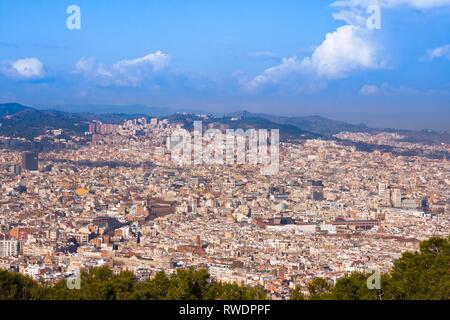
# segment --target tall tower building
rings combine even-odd
[[[38,169],[38,162],[39,164],[38,157],[38,153],[34,152],[26,152],[22,153],[22,165],[21,163],[22,169],[32,171],[37,171]]]
[[[378,188],[379,196],[382,197],[384,196],[388,188],[388,185],[385,183],[379,183]]]
[[[306,184],[309,190],[310,198],[311,199],[315,201],[320,201],[324,200],[323,188],[324,188],[323,182],[320,180],[310,180],[306,182]]]
[[[392,206],[396,208],[401,208],[402,206],[402,194],[400,189],[394,189],[392,192],[391,196]]]
[[[23,245],[21,241],[15,240],[1,240],[0,243],[0,257],[8,257],[12,256],[16,257],[22,254],[23,250]]]
[[[21,175],[21,173],[22,167],[19,165],[17,165],[13,164],[15,165],[10,165],[8,168],[8,172],[15,175]]]

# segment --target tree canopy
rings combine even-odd
[[[26,276],[6,271],[0,271],[0,299],[6,300],[138,300],[253,300],[266,299],[266,294],[262,288],[241,286],[234,284],[224,283],[211,280],[208,272],[204,269],[197,270],[191,269],[180,269],[170,275],[160,271],[153,277],[147,280],[138,282],[135,278],[133,273],[125,271],[115,275],[109,267],[92,268],[89,272],[81,271],[80,289],[69,289],[66,280],[62,280],[53,285],[39,283]]]
[[[317,278],[311,281],[307,287],[309,299],[318,300],[436,300],[450,300],[450,238],[432,238],[421,243],[419,252],[404,252],[400,259],[396,260],[390,272],[381,275],[381,289],[370,290],[367,285],[367,280],[371,274],[355,272],[338,279],[334,285],[324,278]],[[291,299],[303,300],[304,296],[300,294],[298,288],[291,293]]]

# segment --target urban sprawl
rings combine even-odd
[[[83,137],[61,138],[62,130],[53,130],[33,140],[53,142],[60,147],[40,152],[23,151],[18,147],[25,142],[18,138],[0,137],[0,268],[28,275],[39,281],[55,282],[73,275],[76,270],[108,265],[115,272],[130,270],[140,280],[151,277],[158,271],[173,272],[179,268],[206,268],[215,280],[264,287],[272,299],[286,299],[294,287],[304,288],[314,277],[323,277],[333,281],[351,272],[377,269],[387,272],[404,251],[417,251],[419,242],[434,236],[448,236],[450,232],[450,160],[416,156],[408,156],[379,151],[364,152],[333,140],[281,141],[279,148],[279,171],[272,175],[262,175],[258,164],[198,164],[182,165],[173,162],[166,141],[179,125],[166,120],[138,118],[119,125],[92,122]],[[390,133],[369,134],[343,132],[336,136],[341,140],[388,145],[405,150],[450,151],[450,145],[427,145],[405,142],[398,135]]]

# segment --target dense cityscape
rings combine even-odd
[[[27,275],[40,282],[56,283],[75,274],[76,270],[107,266],[117,273],[126,270],[133,272],[139,281],[153,277],[159,270],[170,274],[184,268],[206,269],[214,280],[249,286],[262,286],[270,299],[288,299],[293,289],[299,288],[306,293],[306,285],[318,276],[332,281],[356,271],[369,272],[376,270],[387,272],[404,251],[418,251],[420,241],[435,237],[449,237],[450,230],[450,160],[419,156],[403,156],[377,150],[367,152],[340,142],[351,141],[392,146],[396,148],[422,150],[424,154],[431,151],[450,152],[450,145],[432,145],[404,142],[399,134],[385,133],[372,134],[343,132],[335,136],[340,140],[327,139],[288,140],[280,143],[280,169],[276,175],[261,175],[259,165],[178,165],[172,161],[167,139],[182,124],[166,119],[142,117],[114,125],[92,120],[82,135],[62,139],[63,129],[49,131],[33,140],[50,140],[59,147],[43,152],[20,151],[21,142],[12,137],[1,137],[0,163],[1,167],[0,246],[0,268]]]

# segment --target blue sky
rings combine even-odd
[[[172,0],[160,1],[138,0],[119,1],[97,0],[45,0],[0,1],[0,102],[16,101],[34,106],[47,107],[62,105],[120,105],[139,104],[154,107],[202,110],[217,113],[241,110],[287,115],[318,114],[352,122],[365,122],[370,125],[409,128],[450,129],[450,0],[343,0],[339,1],[311,0],[256,1],[252,0]],[[67,7],[73,4],[81,8],[81,30],[70,30],[66,27]],[[368,30],[366,22],[370,15],[366,10],[370,4],[377,4],[381,13],[381,29]]]

